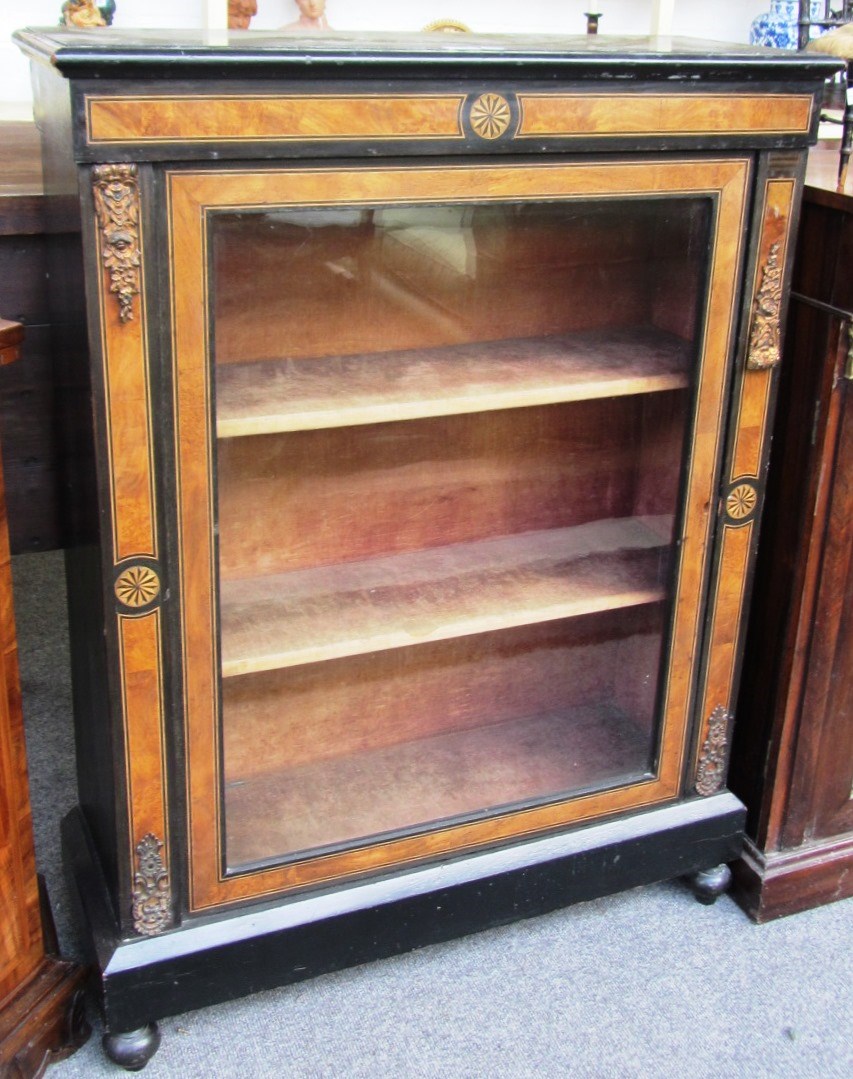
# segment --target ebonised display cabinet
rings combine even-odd
[[[90,380],[68,378],[67,414],[91,414],[91,442],[73,445],[75,541],[68,558],[81,808],[65,824],[65,845],[99,965],[109,1054],[136,1068],[155,1050],[157,1017],[425,944],[643,882],[696,873],[702,898],[712,900],[742,839],[743,806],[724,786],[740,644],[763,482],[787,275],[806,153],[829,60],[675,40],[661,53],[649,41],[425,36],[303,39],[251,33],[211,42],[202,36],[22,31],[16,38],[33,59],[48,192],[61,212],[79,212],[79,247],[60,243],[52,276],[64,354]]]

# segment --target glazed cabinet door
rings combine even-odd
[[[170,313],[174,362],[178,541],[191,910],[356,875],[513,839],[677,798],[697,786],[693,724],[700,671],[721,684],[702,648],[724,431],[753,173],[750,157],[635,162],[166,170]]]

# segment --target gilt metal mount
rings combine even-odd
[[[765,370],[775,367],[781,360],[781,331],[780,322],[783,292],[782,287],[783,273],[779,263],[779,243],[774,243],[770,249],[767,260],[762,270],[761,282],[754,302],[747,360],[747,370]]]
[[[147,833],[135,847],[139,867],[134,876],[132,912],[134,929],[141,935],[154,936],[170,926],[171,918],[171,892],[168,871],[164,864],[161,852],[164,845],[153,833]]]
[[[699,795],[708,796],[716,793],[723,787],[731,722],[733,717],[722,705],[717,705],[710,715],[707,735],[701,750],[696,774],[695,789]]]
[[[95,211],[101,235],[101,253],[103,263],[110,275],[110,292],[118,297],[120,322],[125,323],[133,319],[133,299],[140,291],[140,270],[141,260],[139,226],[139,201],[138,168],[134,163],[97,165],[93,169],[93,192]]]

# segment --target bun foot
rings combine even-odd
[[[697,900],[704,905],[712,905],[729,888],[732,878],[731,871],[726,863],[704,870],[700,870],[684,878]]]
[[[108,1033],[103,1036],[103,1047],[108,1059],[128,1071],[141,1071],[159,1048],[161,1037],[156,1023],[152,1022],[145,1026],[132,1031],[119,1033]]]

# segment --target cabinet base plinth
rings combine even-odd
[[[182,926],[156,937],[121,940],[82,814],[76,810],[62,823],[66,860],[82,905],[100,977],[100,989],[107,1030],[127,1032],[156,1019],[433,944],[644,884],[687,875],[736,859],[741,849],[745,811],[736,797],[725,791],[712,797],[679,803],[493,850],[466,854],[440,863],[402,869],[398,873],[261,904],[186,918]]]

